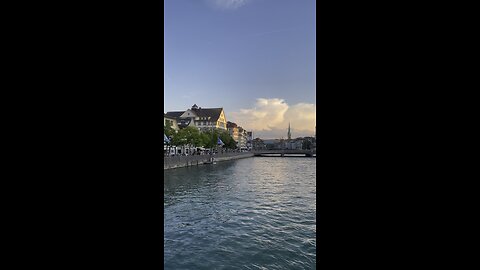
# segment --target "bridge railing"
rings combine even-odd
[[[255,150],[252,152],[257,153],[297,153],[295,152],[302,153],[307,153],[314,152],[314,150],[310,149],[273,149],[270,150],[266,149],[263,149],[259,150]]]
[[[276,155],[280,154],[282,156],[290,154],[297,154],[309,156],[313,156],[317,152],[313,150],[309,150],[297,149],[298,150],[292,149],[278,149],[276,150],[254,150],[253,153],[256,156],[271,154],[276,154]]]

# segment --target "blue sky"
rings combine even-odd
[[[291,122],[294,137],[312,135],[315,127],[316,55],[316,33],[315,0],[165,0],[164,46],[165,50],[164,75],[164,101],[165,111],[184,110],[190,107],[195,103],[202,107],[223,107],[228,121],[232,121],[264,138],[286,137],[287,122]]]

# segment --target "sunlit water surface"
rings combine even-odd
[[[255,157],[232,161],[220,162],[214,165],[205,165],[164,171],[164,269],[316,269],[316,159],[301,157]]]

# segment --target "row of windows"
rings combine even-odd
[[[212,122],[203,121],[199,121],[198,120],[197,125],[210,125],[208,126],[212,125]]]
[[[196,121],[196,124],[200,126],[201,126],[204,125],[202,126],[209,125],[207,126],[216,125],[218,124],[220,126],[226,127],[226,124],[221,122],[213,123],[214,122],[200,121]]]

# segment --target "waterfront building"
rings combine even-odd
[[[253,147],[253,131],[249,131],[245,132],[247,133],[247,148],[250,149]]]
[[[176,119],[180,129],[190,126],[197,127],[201,131],[217,129],[220,130],[227,130],[227,123],[225,115],[223,108],[202,108],[194,104],[191,108],[184,111],[177,111],[167,112],[168,116]]]
[[[242,149],[247,149],[247,131],[240,126],[239,126],[235,123],[228,121],[227,124],[227,129],[230,136],[235,140],[237,148]]]
[[[164,114],[164,126],[168,127],[169,126],[173,128],[176,132],[179,130],[178,124],[176,118],[170,116],[166,114]]]
[[[247,134],[246,130],[245,130],[241,127],[239,127],[238,130],[238,138],[237,145],[238,143],[238,148],[242,149],[246,149],[247,147]]]
[[[305,149],[310,150],[314,149],[315,142],[315,138],[313,137],[304,137],[303,140],[303,144],[302,149]]]
[[[228,121],[227,124],[227,129],[230,136],[235,140],[237,147],[239,147],[239,129],[236,123],[235,123]]]
[[[297,139],[292,140],[290,139],[284,144],[286,145],[285,149],[293,150],[297,149],[301,149],[301,140]],[[300,148],[297,148],[297,146],[300,141]]]
[[[257,138],[252,141],[253,145],[253,148],[257,150],[264,149],[266,149],[266,146],[263,140],[259,138]]]
[[[284,150],[282,149],[291,150],[315,150],[315,141],[314,137],[298,137],[300,138],[290,139],[291,140],[285,139],[269,139],[261,140],[258,138],[252,141],[254,149],[278,150]]]
[[[292,146],[290,146],[292,150],[299,150],[303,149],[305,144],[305,140],[302,138],[299,138],[295,139],[290,145]]]
[[[265,149],[270,150],[278,150],[285,149],[287,148],[287,144],[284,139],[267,139],[262,141],[265,146]]]

